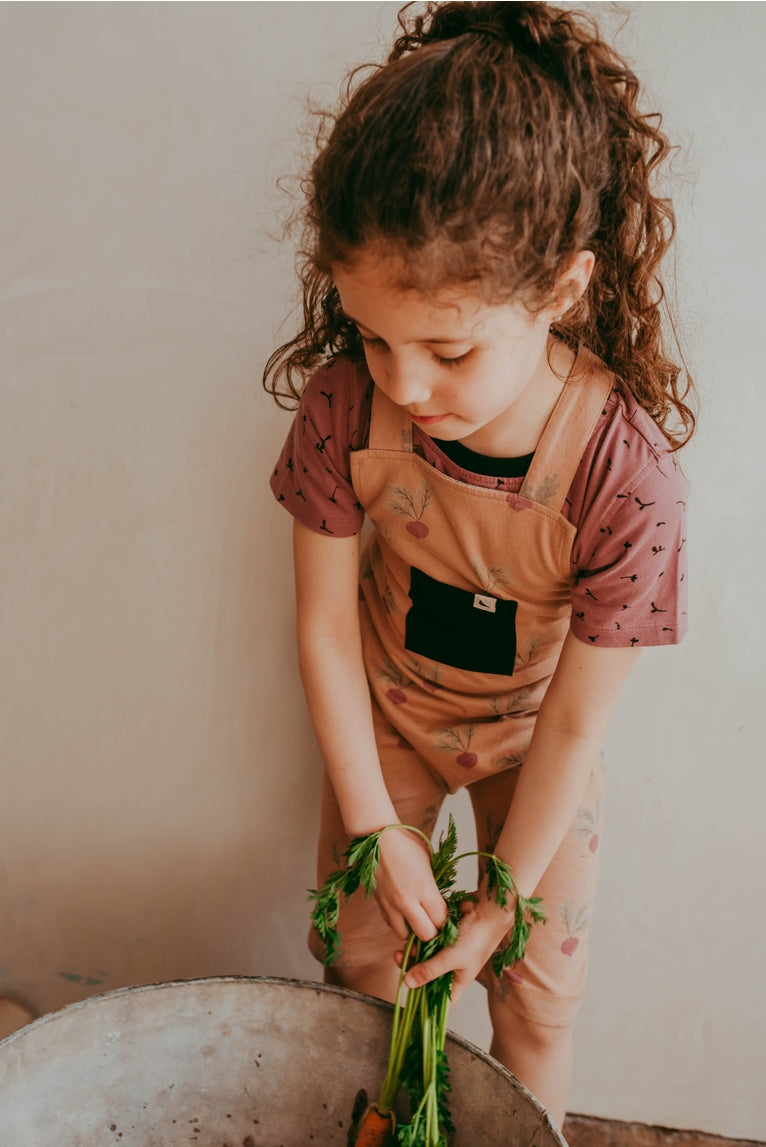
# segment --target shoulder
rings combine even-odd
[[[647,644],[671,644],[681,640],[686,628],[686,481],[675,453],[670,449],[659,429],[618,380],[606,403],[568,496],[570,518],[578,530],[572,550],[573,601],[573,631],[583,640],[602,645]]]
[[[687,487],[677,454],[672,451],[663,434],[646,410],[641,407],[621,379],[615,378],[614,385],[593,431],[567,497],[568,517],[578,528],[596,507],[600,518],[610,518],[648,488],[664,490],[663,500],[672,499],[685,500]]]
[[[336,536],[351,536],[361,529],[363,514],[351,484],[349,454],[367,440],[372,383],[364,366],[345,359],[338,359],[317,371],[307,383],[291,427],[271,477],[271,488],[276,498],[294,517],[313,531]]]
[[[327,430],[351,449],[358,449],[368,433],[373,383],[365,364],[344,358],[338,358],[320,369],[310,378],[303,393],[298,414],[304,425],[310,424],[319,430]]]

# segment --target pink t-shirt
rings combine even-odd
[[[675,454],[669,450],[661,431],[618,379],[599,419],[568,492],[562,513],[578,530],[572,547],[572,631],[582,642],[612,647],[674,644],[682,640],[687,624],[685,518],[687,487]],[[373,385],[365,365],[340,358],[310,378],[270,482],[275,496],[295,518],[312,530],[332,536],[349,537],[360,532],[365,515],[351,484],[349,454],[367,446]],[[467,471],[448,458],[425,432],[414,425],[414,449],[439,471],[469,484],[518,492],[523,479],[488,476]]]

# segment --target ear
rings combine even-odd
[[[595,265],[595,254],[589,250],[582,250],[575,256],[560,274],[554,288],[551,308],[554,312],[554,321],[560,319],[567,310],[585,293]]]

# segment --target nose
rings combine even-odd
[[[424,405],[429,401],[432,391],[432,385],[423,370],[414,365],[401,362],[390,356],[386,366],[384,390],[389,398],[398,405],[405,407]]]

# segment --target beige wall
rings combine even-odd
[[[124,984],[225,973],[316,976],[303,944],[320,768],[299,690],[293,650],[288,518],[271,502],[266,480],[289,421],[259,393],[258,376],[285,314],[290,256],[265,235],[274,222],[276,176],[297,169],[289,148],[305,90],[329,100],[347,65],[374,53],[378,28],[389,34],[397,6],[377,3],[57,4],[0,4],[0,229],[0,380],[1,616],[0,983],[42,1011]],[[622,37],[687,151],[676,188],[683,246],[679,271],[690,358],[706,399],[703,426],[686,464],[691,476],[692,631],[680,649],[647,652],[617,709],[609,736],[610,800],[590,988],[580,1028],[573,1110],[764,1139],[765,940],[754,873],[762,871],[764,688],[764,482],[759,374],[764,228],[758,188],[763,179],[762,4],[636,3]],[[454,1025],[481,1043],[488,1031],[478,988],[458,1007]]]

